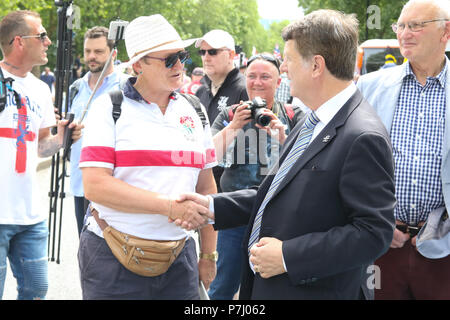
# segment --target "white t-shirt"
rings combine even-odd
[[[14,94],[8,90],[8,95],[6,107],[0,114],[0,151],[1,155],[0,178],[0,224],[32,225],[45,220],[48,216],[48,210],[39,206],[36,176],[39,130],[56,125],[51,93],[49,87],[29,72],[25,78],[15,76],[2,69],[5,78],[10,77],[14,79],[12,88],[18,92],[26,107],[17,108]]]
[[[174,197],[187,192],[195,192],[200,171],[217,165],[209,124],[204,128],[195,110],[185,98],[178,94],[170,101],[164,116],[156,104],[137,101],[124,96],[120,117],[115,125],[112,116],[112,104],[109,95],[105,94],[94,101],[85,124],[85,131],[80,162],[80,167],[101,167],[113,169],[114,177],[136,187]],[[145,239],[160,240],[175,240],[184,238],[190,234],[183,229],[168,221],[167,216],[156,214],[137,214],[121,212],[93,202],[93,207],[98,210],[100,217],[117,230]],[[91,218],[89,229],[101,237],[101,232],[94,220]]]

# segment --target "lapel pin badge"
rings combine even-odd
[[[329,142],[331,138],[330,135],[328,135],[324,137],[322,141],[324,143],[328,143]]]

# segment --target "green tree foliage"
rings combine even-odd
[[[268,30],[264,30],[263,26],[259,23],[259,16],[256,0],[156,0],[73,0],[73,4],[79,8],[80,16],[79,28],[74,30],[74,54],[83,56],[83,36],[87,29],[99,25],[109,27],[109,23],[119,17],[123,20],[130,21],[139,16],[160,13],[177,29],[183,39],[200,37],[207,32],[213,29],[223,29],[232,34],[237,45],[242,47],[248,57],[254,45],[260,51],[272,51],[276,42],[282,47],[282,40],[280,34],[281,24],[276,24]],[[0,18],[12,10],[23,9],[36,11],[40,13],[53,45],[48,49],[49,67],[54,67],[56,60],[57,21],[57,9],[53,1],[45,0],[10,0],[0,2]],[[186,67],[190,69],[201,64],[201,59],[196,53],[196,49],[192,45],[190,48],[193,64]],[[123,61],[129,60],[122,40],[118,47],[119,51],[118,58]],[[281,25],[287,25],[287,21]]]
[[[377,38],[382,39],[386,39],[395,38],[395,35],[390,27],[397,19],[406,0],[397,1],[387,0],[354,0],[350,1],[346,0],[298,0],[299,5],[305,9],[305,14],[318,9],[333,9],[348,13],[355,13],[360,23],[360,43],[368,39],[373,39]],[[377,6],[375,8],[369,6]],[[366,30],[368,34],[366,36]]]

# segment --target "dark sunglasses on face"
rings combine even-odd
[[[258,60],[264,60],[269,62],[275,65],[278,71],[280,71],[280,61],[276,58],[267,54],[257,54],[253,56],[247,61],[247,69],[253,61]]]
[[[218,54],[218,52],[226,50],[230,50],[228,49],[212,49],[206,50],[200,49],[202,50],[198,50],[198,54],[202,56],[203,56],[207,53],[206,52],[211,56],[214,56]]]
[[[29,38],[39,38],[43,43],[48,37],[47,32],[43,32],[37,35],[22,36],[18,36],[24,39]],[[9,45],[11,45],[15,39],[15,36],[9,43]]]
[[[182,64],[183,64],[189,59],[190,55],[188,51],[179,51],[179,52],[172,54],[165,58],[161,58],[148,56],[144,56],[143,58],[154,59],[162,61],[166,62],[165,63],[165,67],[170,69],[171,68],[176,64],[179,59]]]

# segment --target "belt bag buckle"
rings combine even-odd
[[[103,235],[112,252],[121,264],[130,271],[139,275],[147,277],[154,277],[165,273],[178,256],[183,248],[185,243],[185,239],[174,241],[162,241],[142,239],[119,231],[109,226],[103,230]]]

